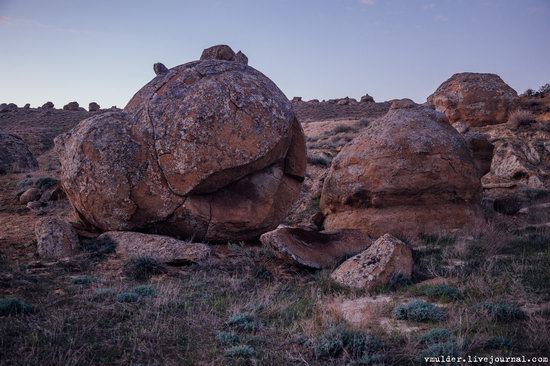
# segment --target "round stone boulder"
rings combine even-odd
[[[383,117],[373,122],[337,155],[333,162],[323,186],[320,205],[325,217],[324,227],[329,230],[348,228],[360,229],[375,237],[388,233],[395,235],[441,232],[459,228],[480,218],[481,173],[478,169],[466,143],[457,131],[436,111],[427,107],[408,105],[403,108],[394,107]]]
[[[473,127],[503,123],[507,122],[508,115],[518,98],[517,92],[504,82],[498,75],[485,73],[457,73],[440,85],[434,93],[428,97],[427,101],[439,111],[445,113],[451,123],[462,122]]]
[[[18,173],[38,169],[38,164],[36,160],[25,142],[18,136],[6,133],[0,131],[0,174]]]
[[[134,95],[122,112],[109,112],[86,119],[68,134],[58,137],[56,141],[60,155],[62,184],[70,202],[84,221],[102,230],[142,230],[201,240],[220,241],[253,239],[277,226],[284,218],[297,197],[304,177],[306,162],[304,134],[287,98],[270,79],[248,65],[228,58],[229,53],[225,45],[221,51],[207,49],[201,60],[174,67],[158,75]]]

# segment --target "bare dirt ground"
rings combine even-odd
[[[330,270],[307,271],[287,265],[258,243],[230,243],[213,246],[213,255],[206,263],[175,267],[120,260],[108,244],[83,239],[83,252],[70,260],[42,261],[37,255],[33,226],[41,216],[56,216],[75,220],[67,200],[51,202],[39,211],[29,210],[17,201],[24,182],[42,177],[57,177],[59,166],[51,147],[54,135],[72,128],[87,112],[27,111],[0,117],[0,129],[19,134],[38,157],[41,169],[33,173],[0,176],[0,365],[99,365],[116,364],[177,365],[345,365],[421,365],[423,356],[440,355],[550,356],[550,232],[543,228],[525,228],[548,213],[542,210],[510,216],[487,210],[488,221],[453,235],[428,235],[417,238],[402,238],[414,247],[415,267],[412,281],[397,282],[369,294],[340,287],[329,279]],[[326,108],[308,115],[307,109],[297,109],[307,136],[308,171],[301,198],[285,223],[312,226],[310,216],[317,212],[322,182],[332,160],[341,148],[383,111],[377,109],[374,114]],[[429,305],[420,305],[404,320],[396,319],[395,308],[414,299],[425,301]],[[537,118],[543,118],[548,109],[536,99]],[[528,205],[540,204],[544,198]]]

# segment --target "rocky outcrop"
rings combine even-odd
[[[162,63],[155,63],[153,66],[154,71],[156,75],[161,75],[166,73],[170,70]]]
[[[340,262],[342,259],[363,251],[371,245],[373,240],[359,230],[314,231],[306,229],[285,227],[263,234],[260,238],[262,244],[273,249],[277,256],[293,264],[300,266],[314,269],[331,268]]]
[[[84,120],[68,134],[56,140],[60,155],[62,184],[70,202],[84,221],[104,231],[141,229],[199,240],[249,240],[275,228],[285,216],[297,197],[304,175],[306,161],[304,135],[288,100],[272,81],[256,70],[242,63],[226,60],[230,53],[223,47],[217,50],[206,49],[201,60],[180,65],[155,78],[136,93],[122,112],[107,112]]]
[[[360,100],[361,103],[371,103],[375,102],[374,98],[368,94],[362,96]]]
[[[51,102],[49,101],[45,103],[40,107],[43,109],[52,109],[54,108],[54,104]]]
[[[37,241],[37,250],[39,255],[44,258],[60,258],[69,257],[75,254],[79,248],[79,241],[76,232],[70,224],[58,218],[52,217],[46,217],[39,220],[36,224],[35,229],[35,233]]]
[[[517,130],[510,130],[506,125],[502,125],[480,129],[480,131],[487,135],[490,141],[495,145],[495,149],[490,171],[482,180],[485,189],[497,189],[506,186],[510,188],[550,189],[550,130],[544,127],[544,123],[536,123],[528,128]]]
[[[63,106],[63,110],[72,111],[78,111],[80,107],[79,106],[78,102],[74,101]]]
[[[358,289],[371,290],[377,287],[387,285],[398,279],[410,279],[413,267],[413,259],[411,249],[404,243],[389,234],[386,234],[377,240],[365,251],[350,258],[344,262],[331,274],[331,278],[338,283],[344,286]]]
[[[497,75],[493,74],[473,73],[459,73],[454,75],[438,87],[436,91],[428,97],[428,103],[436,107],[437,110],[445,113],[451,123],[460,122],[466,123],[470,126],[479,126],[503,123],[507,121],[508,115],[517,100],[517,93],[509,86]]]
[[[38,163],[29,149],[23,140],[17,136],[0,131],[0,174],[18,173],[38,169]]]
[[[4,113],[17,111],[18,107],[16,104],[12,103],[6,104],[7,103],[4,103],[0,104],[0,113]]]
[[[91,102],[90,104],[89,102],[89,109],[88,107],[89,112],[96,112],[100,110],[100,106],[99,104],[95,102]]]
[[[393,234],[448,231],[465,225],[480,218],[480,197],[481,191],[480,174],[464,139],[445,119],[443,115],[429,108],[406,103],[406,108],[398,108],[394,105],[386,115],[370,124],[352,142],[345,146],[333,161],[323,186],[320,205],[325,217],[324,227],[329,230],[345,228],[361,229],[373,237],[389,233]]]
[[[192,243],[179,240],[165,236],[148,234],[133,232],[106,232],[97,238],[98,241],[108,241],[116,245],[116,252],[123,260],[127,260],[133,257],[147,257],[152,258],[164,263],[175,265],[190,263],[197,263],[202,262],[208,258],[211,251],[208,245],[200,243]]]

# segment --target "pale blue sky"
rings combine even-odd
[[[497,73],[519,92],[550,82],[550,0],[212,0],[178,1],[94,0],[0,0],[0,101],[37,106],[51,99],[58,107],[75,100],[85,107],[93,100],[105,107],[113,105],[123,107],[132,95],[154,76],[152,64],[159,61],[170,67],[197,59],[204,47],[224,43],[247,54],[250,64],[274,80],[287,96],[324,99],[348,96],[357,98],[368,92],[378,101],[407,97],[421,103],[442,82],[456,72],[468,71]]]

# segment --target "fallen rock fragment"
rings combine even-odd
[[[198,243],[192,243],[175,239],[170,237],[158,235],[139,233],[135,232],[111,231],[100,235],[96,240],[108,240],[116,245],[116,252],[122,259],[126,260],[132,257],[149,257],[167,264],[178,265],[190,263],[198,263],[207,259],[211,252],[209,245]]]
[[[263,234],[260,238],[262,244],[275,250],[277,256],[299,266],[315,269],[330,268],[338,264],[342,259],[360,252],[369,247],[372,243],[372,239],[359,230],[347,229],[349,230],[323,231],[320,232],[301,228],[291,228],[285,227]]]
[[[399,276],[402,278],[410,278],[412,274],[413,263],[412,252],[410,248],[398,239],[388,234],[385,234],[373,243],[367,250],[350,258],[343,263],[331,274],[331,278],[340,284],[352,288],[370,290],[376,287],[386,285]]]
[[[41,190],[37,188],[30,188],[24,192],[19,198],[19,202],[24,205],[25,205],[30,202],[39,200],[42,194]]]
[[[78,251],[79,245],[79,241],[76,232],[70,224],[58,218],[52,217],[46,217],[39,220],[36,224],[35,229],[35,233],[37,241],[37,250],[40,257],[47,258],[56,258],[56,259],[73,256]]]

